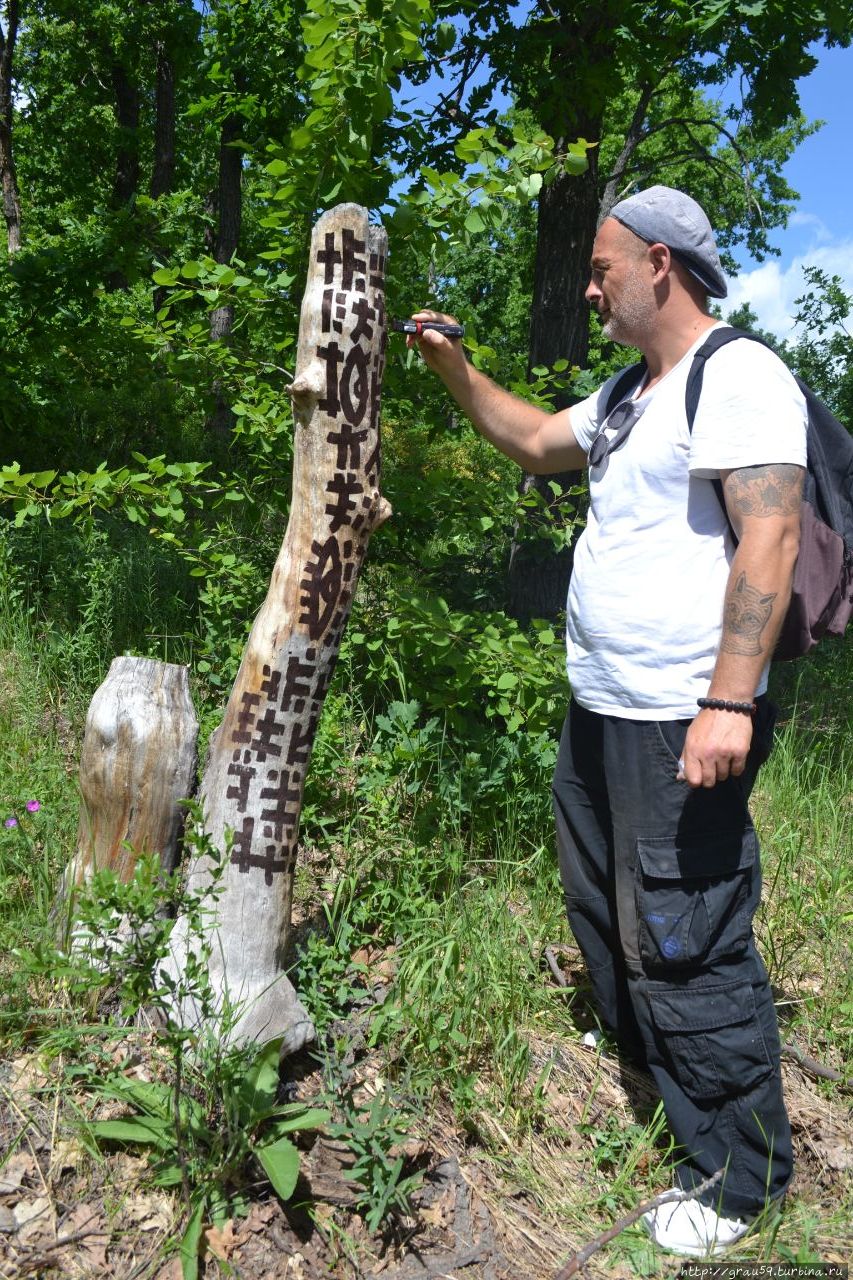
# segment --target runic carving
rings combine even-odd
[[[286,945],[303,790],[315,735],[371,533],[390,512],[380,493],[379,405],[386,338],[385,292],[386,238],[381,228],[370,227],[366,209],[343,204],[321,217],[313,232],[292,394],[295,408],[293,494],[289,524],[266,599],[254,623],[220,731],[214,734],[200,794],[211,839],[224,849],[226,831],[233,831],[233,844],[216,910],[220,921],[211,954],[221,982],[247,1002],[234,1034],[237,1039],[284,1037],[286,1049],[298,1048],[312,1032],[306,1015],[280,967]],[[190,870],[190,880],[203,882],[209,871],[201,858]],[[178,920],[172,938],[182,939],[184,925]]]
[[[324,544],[314,541],[311,549],[315,559],[307,563],[304,570],[305,576],[299,584],[303,593],[299,600],[303,610],[298,621],[307,626],[311,639],[316,640],[322,637],[339,596],[342,578],[342,569],[339,545],[334,537],[329,537]]]

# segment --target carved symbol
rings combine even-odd
[[[371,287],[377,289],[384,289],[384,277],[386,262],[386,258],[384,254],[378,254],[374,252],[370,254],[369,259],[370,274],[369,281]]]
[[[268,706],[263,716],[255,722],[255,736],[252,741],[251,748],[260,762],[264,762],[268,755],[279,757],[281,753],[281,745],[274,742],[273,738],[283,734],[286,728],[284,723],[275,719],[275,710],[274,706]]]
[[[233,845],[230,859],[231,863],[237,865],[240,873],[248,873],[252,864],[251,846],[255,822],[254,817],[245,817],[240,831],[234,833]]]
[[[314,668],[306,663],[301,662],[297,656],[293,655],[288,658],[281,707],[282,711],[287,712],[292,710],[298,715],[304,708],[305,700],[311,693],[311,684],[305,682],[313,676]],[[316,650],[308,649],[305,656],[312,663],[316,655]]]
[[[343,229],[342,233],[343,255],[342,278],[342,287],[346,292],[354,289],[359,292],[365,292],[365,282],[364,277],[366,270],[365,258],[357,258],[355,254],[363,254],[366,246],[364,241],[355,239],[354,232],[350,229]],[[360,272],[362,278],[353,280],[356,272]]]
[[[337,417],[340,406],[338,395],[338,365],[344,360],[338,342],[330,342],[328,347],[317,347],[317,355],[326,362],[326,398],[318,401],[318,407],[324,410],[331,417]]]
[[[303,592],[300,603],[305,611],[299,618],[299,622],[308,626],[309,635],[312,640],[318,640],[322,637],[337,602],[341,587],[342,571],[340,554],[336,539],[332,536],[323,544],[313,540],[311,550],[317,561],[307,563],[304,570],[305,576],[300,583],[300,588]]]
[[[236,725],[232,734],[232,743],[249,743],[251,739],[251,731],[256,709],[261,700],[259,693],[244,691],[241,696],[241,706],[238,713]]]
[[[260,691],[266,695],[268,700],[272,702],[276,701],[278,697],[281,675],[279,670],[271,670],[270,666],[266,664],[262,667],[262,672],[264,679],[260,686]]]
[[[316,714],[311,717],[307,726],[303,730],[298,723],[293,725],[288,746],[287,757],[287,763],[292,765],[297,764],[307,765],[315,730],[318,718]]]
[[[359,346],[353,346],[348,353],[341,376],[339,390],[340,402],[347,420],[357,426],[364,416],[367,407],[369,394],[368,353]],[[327,363],[327,372],[331,366]]]
[[[379,441],[377,440],[376,446],[367,460],[364,465],[364,470],[371,485],[378,486],[379,449],[380,449]],[[374,403],[378,404],[378,400]]]
[[[341,471],[350,467],[357,468],[360,464],[360,447],[367,437],[367,428],[356,431],[351,424],[344,422],[341,426],[339,431],[331,431],[326,438],[328,443],[336,445],[337,449],[336,469]]]
[[[331,517],[330,524],[330,530],[334,533],[340,528],[351,523],[350,513],[357,507],[353,497],[364,492],[363,486],[358,481],[354,472],[348,472],[344,475],[340,473],[334,475],[326,486],[326,491],[332,494],[337,494],[337,501],[325,505],[325,513]]]
[[[384,370],[384,360],[380,355],[375,361],[371,370],[371,405],[370,426],[371,430],[378,430],[381,399],[381,383]],[[375,457],[378,456],[378,444]]]
[[[226,790],[226,798],[236,800],[236,807],[239,813],[245,813],[249,797],[250,785],[258,771],[247,763],[242,764],[232,760],[228,767],[227,773],[229,777],[234,777],[238,779],[238,786],[229,785]]]
[[[259,794],[261,799],[274,801],[273,805],[261,810],[259,819],[265,823],[264,832],[265,837],[283,841],[285,828],[291,836],[294,830],[301,797],[301,787],[291,785],[291,776],[289,771],[283,770],[280,776],[275,771],[269,775],[273,785],[261,789]]]
[[[335,238],[334,233],[325,233],[325,249],[317,252],[316,259],[318,263],[324,264],[324,284],[333,284],[335,266],[341,263],[342,259],[341,253],[335,250]]]
[[[237,866],[240,873],[248,873],[253,867],[263,870],[266,884],[271,885],[274,874],[287,872],[291,861],[289,854],[277,857],[282,851],[278,844],[267,845],[263,855],[252,853],[252,841],[255,823],[255,818],[245,817],[240,832],[235,832],[230,862]]]
[[[361,297],[354,301],[351,308],[351,313],[357,317],[357,322],[350,336],[352,342],[359,342],[363,335],[369,342],[373,336],[373,322],[376,318],[376,309],[369,304],[367,298]]]
[[[335,294],[333,289],[324,290],[321,312],[321,324],[323,332],[328,332],[332,329],[339,334],[343,332],[343,324],[346,314],[346,296],[343,292]],[[333,319],[332,313],[333,301],[335,306],[335,314]]]

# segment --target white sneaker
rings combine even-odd
[[[738,1218],[729,1218],[718,1215],[713,1209],[694,1199],[664,1204],[643,1215],[643,1222],[653,1241],[661,1248],[675,1254],[700,1257],[716,1256],[742,1237],[751,1229],[753,1222]]]

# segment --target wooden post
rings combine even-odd
[[[165,872],[174,869],[185,814],[180,803],[194,792],[198,724],[190,696],[186,667],[138,657],[116,657],[107,676],[94,695],[87,714],[80,768],[81,803],[77,850],[64,875],[56,916],[60,917],[74,887],[99,870],[110,867],[125,883],[132,877],[139,852],[158,852]]]
[[[201,788],[205,828],[217,850],[225,850],[227,829],[233,831],[233,843],[216,912],[216,941],[209,971],[216,990],[241,1010],[235,1025],[227,1030],[232,1042],[247,1042],[283,1036],[283,1052],[294,1052],[314,1036],[313,1026],[282,969],[288,938],[299,822],[305,777],[321,712],[371,533],[391,512],[380,492],[379,406],[385,347],[384,277],[387,237],[383,228],[369,226],[366,209],[347,203],[325,213],[314,227],[307,284],[302,305],[296,375],[292,388],[295,425],[292,507],[266,600],[256,619],[221,724],[213,736]],[[190,946],[185,923],[179,917],[173,937],[172,973],[179,971]],[[188,874],[196,891],[210,881],[210,859],[198,858]],[[199,1020],[199,1009],[183,1007],[180,1015],[191,1024]]]

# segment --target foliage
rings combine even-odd
[[[123,1102],[130,1112],[121,1119],[87,1120],[86,1131],[97,1143],[139,1146],[146,1151],[155,1185],[182,1187],[188,1219],[181,1248],[184,1277],[196,1276],[202,1224],[210,1220],[219,1225],[245,1205],[250,1162],[256,1162],[281,1199],[292,1196],[298,1176],[299,1153],[288,1135],[324,1124],[329,1114],[320,1108],[278,1102],[281,1040],[248,1047],[227,1047],[227,1029],[237,1010],[221,1010],[207,970],[212,944],[210,922],[228,852],[220,858],[200,829],[201,814],[193,808],[188,836],[189,846],[215,863],[211,886],[199,893],[182,886],[179,873],[164,876],[157,856],[140,856],[130,882],[122,884],[111,870],[99,870],[67,900],[70,951],[64,954],[44,942],[22,958],[32,975],[49,974],[62,981],[75,1001],[109,991],[117,1009],[116,1028],[132,1024],[143,1009],[156,1010],[165,1081],[133,1078],[124,1063],[116,1069],[108,1055],[67,1067],[68,1082],[85,1088],[95,1099]],[[173,915],[163,908],[180,906],[191,938],[184,970],[175,978],[160,966],[169,954]],[[201,1013],[198,1025],[184,1026],[179,1011],[189,998],[196,1002]],[[223,1018],[223,1036],[206,1028],[215,1013]]]
[[[809,290],[795,302],[797,306],[796,322],[801,328],[796,341],[789,349],[790,361],[796,371],[817,393],[846,425],[853,431],[853,338],[848,327],[853,308],[853,296],[844,289],[840,277],[832,276],[816,267],[805,267],[804,272]]]

